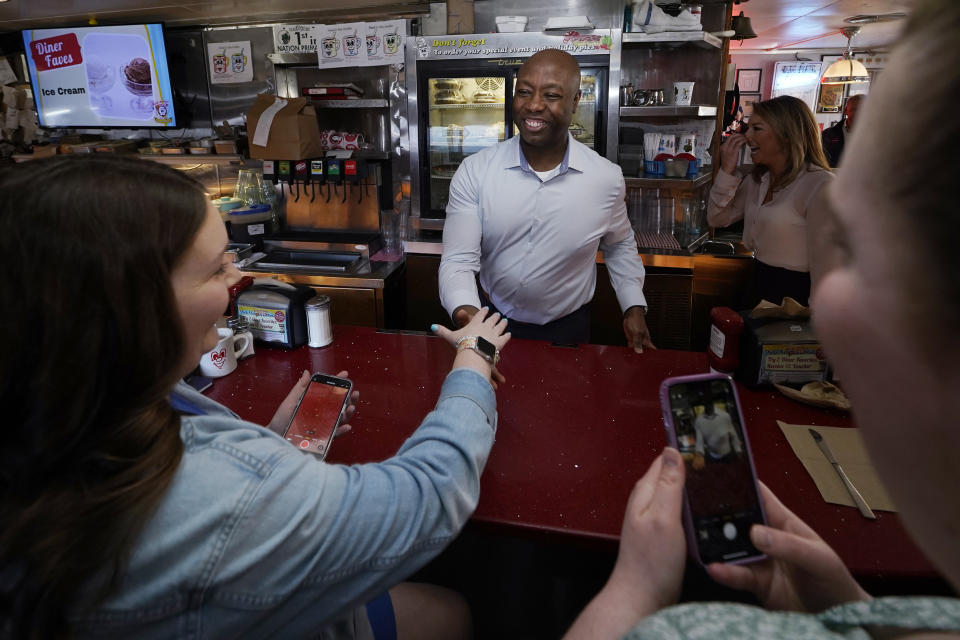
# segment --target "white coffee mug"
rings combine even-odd
[[[680,106],[687,106],[691,105],[694,82],[674,82],[674,104]]]
[[[251,344],[251,338],[249,333],[234,334],[232,330],[227,328],[218,328],[219,341],[215,347],[203,355],[200,361],[200,367],[203,374],[209,377],[222,377],[234,371],[237,367],[238,356]]]

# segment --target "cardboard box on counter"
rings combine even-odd
[[[303,97],[290,99],[280,98],[272,94],[259,94],[247,116],[247,128],[251,158],[270,160],[296,160],[319,157],[324,154],[315,108],[308,103],[308,99]]]
[[[475,32],[474,11],[474,0],[447,0],[446,4],[447,10],[447,34],[471,34]]]

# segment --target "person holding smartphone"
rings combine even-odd
[[[960,97],[960,78],[951,59],[934,55],[954,43],[960,28],[960,4],[950,0],[924,0],[916,6],[883,74],[871,89],[825,207],[818,213],[811,245],[817,267],[813,273],[813,318],[817,333],[850,398],[868,452],[910,535],[955,591],[960,589],[960,555],[957,551],[957,533],[960,529],[960,466],[956,462],[960,433],[953,407],[960,380],[957,364],[960,350],[960,257],[951,238],[960,224],[955,185],[960,160],[954,154],[935,163],[901,164],[890,160],[907,156],[920,136],[939,149],[960,146],[960,121],[953,115]],[[709,576],[725,586],[751,591],[763,608],[731,603],[693,603],[672,607],[679,595],[686,560],[681,515],[686,468],[677,450],[666,448],[635,486],[627,505],[617,563],[607,583],[569,630],[567,638],[747,638],[960,637],[960,599],[935,597],[873,598],[859,586],[836,553],[762,484],[760,489],[768,525],[753,525],[749,538],[768,559],[747,565],[707,564]],[[901,106],[920,91],[926,98],[898,136],[874,136],[870,132],[902,128]],[[920,311],[936,307],[935,315]]]
[[[297,449],[269,428],[246,422],[180,381],[219,338],[215,327],[239,273],[225,254],[227,235],[218,211],[207,202],[202,186],[182,173],[155,163],[120,158],[67,156],[10,166],[0,172],[0,307],[0,329],[11,338],[0,354],[0,402],[6,415],[0,437],[0,635],[14,637],[102,636],[148,638],[302,637],[371,638],[390,626],[399,638],[465,637],[471,634],[469,611],[459,596],[433,586],[398,584],[440,552],[458,533],[477,504],[480,478],[498,423],[491,370],[510,337],[502,319],[483,310],[457,332],[438,327],[437,334],[458,348],[435,408],[390,460],[350,467],[327,464]],[[268,426],[286,426],[309,379],[306,373]],[[354,392],[344,414],[349,421],[358,397]]]

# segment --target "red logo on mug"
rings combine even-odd
[[[67,33],[60,35],[35,41],[30,44],[31,54],[38,72],[81,64],[83,61],[80,46],[75,33]]]
[[[226,349],[221,349],[220,351],[216,351],[211,353],[211,358],[212,362],[218,369],[222,369],[225,359]]]

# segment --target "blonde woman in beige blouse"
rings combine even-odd
[[[806,238],[808,212],[821,195],[821,191],[833,178],[822,149],[820,135],[813,114],[804,102],[791,96],[783,96],[755,104],[746,134],[734,134],[725,141],[720,150],[721,167],[710,193],[707,222],[713,227],[724,227],[744,219],[743,243],[755,253],[755,276],[746,302],[750,307],[763,298],[779,304],[786,295],[808,305],[810,289],[810,270]],[[754,168],[746,176],[737,175],[739,152],[745,145],[749,148]]]

